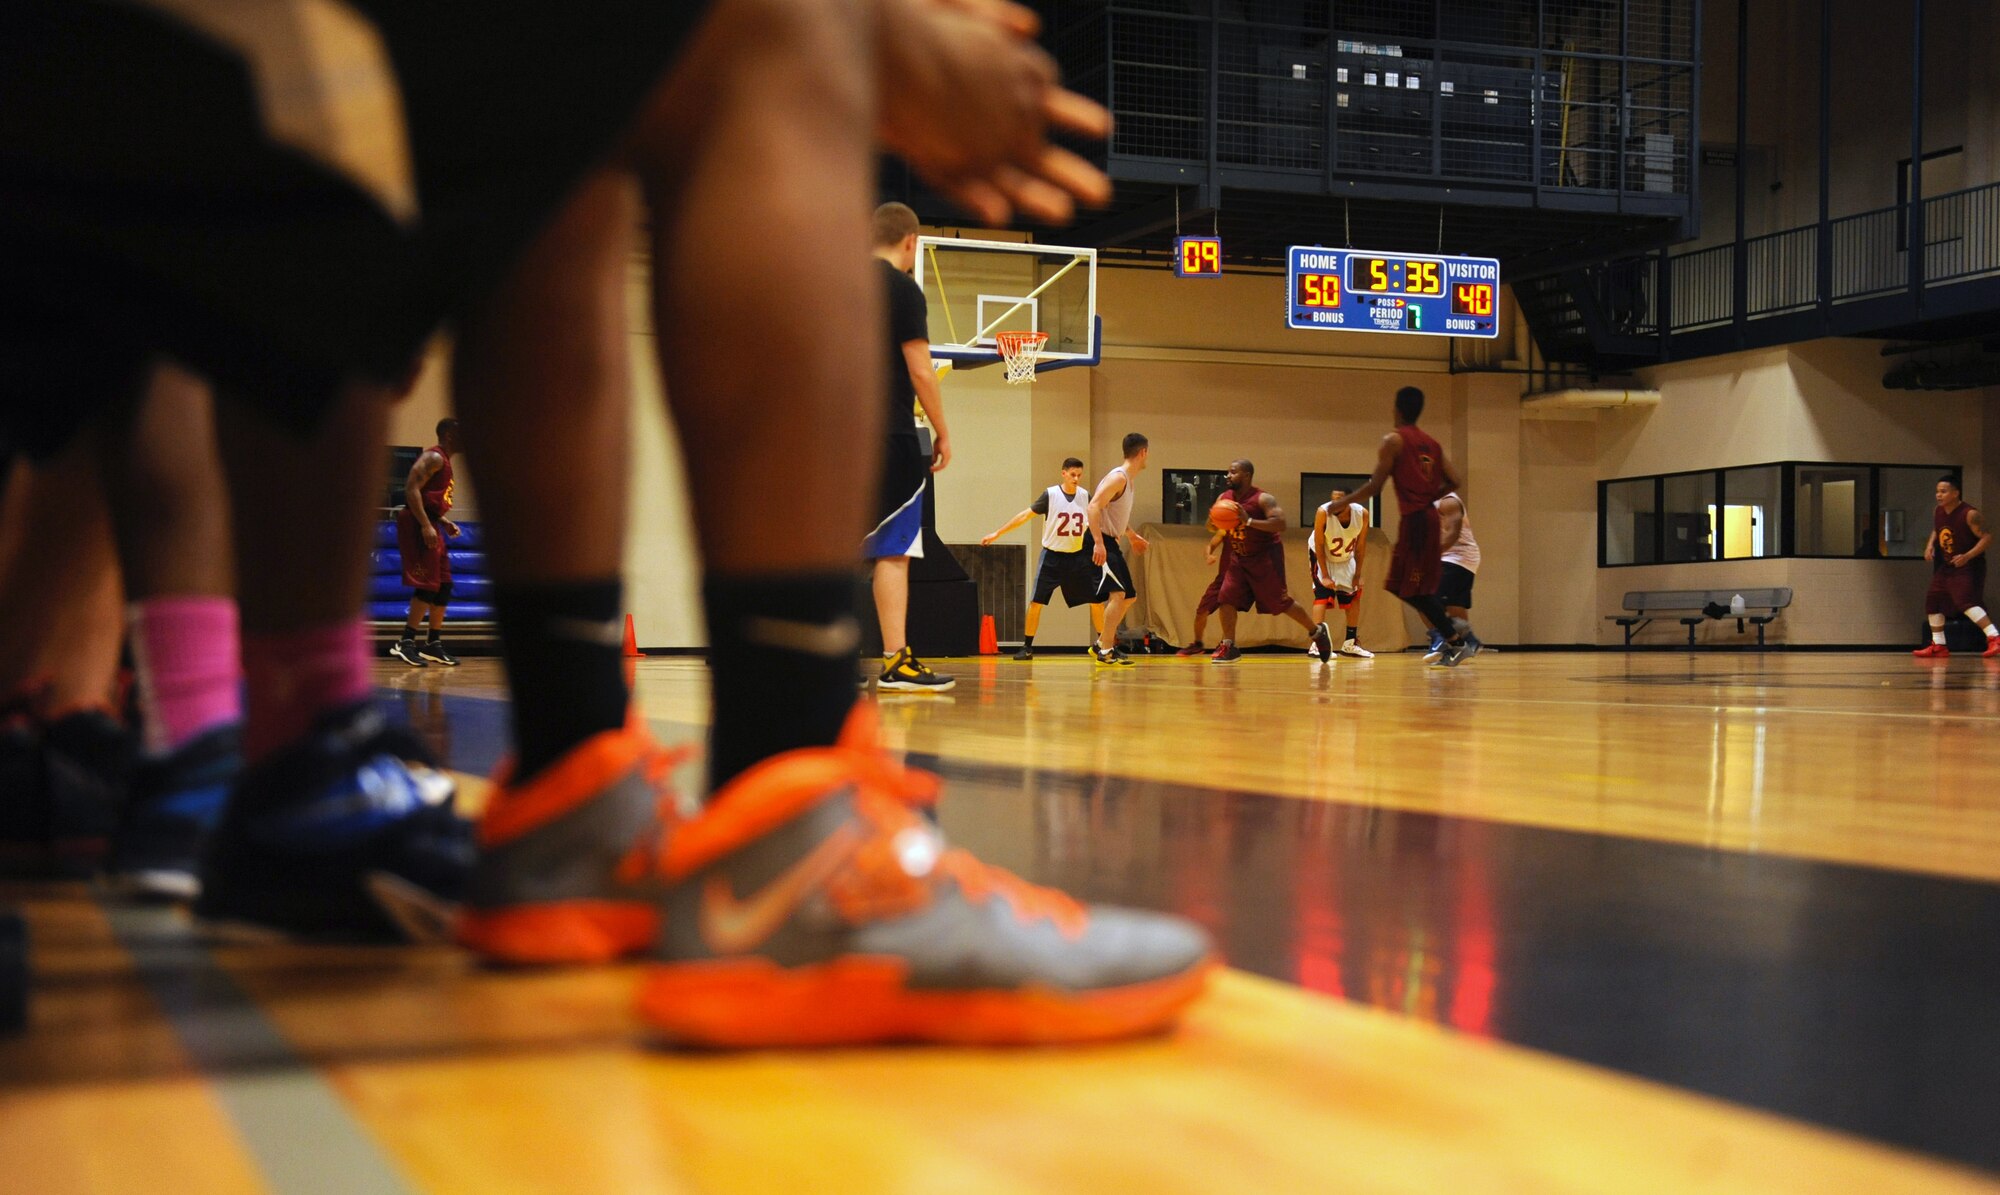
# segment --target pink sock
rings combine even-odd
[[[302,737],[316,718],[327,711],[361,701],[370,694],[370,654],[366,625],[356,619],[301,631],[267,634],[246,634],[243,639],[247,689],[247,716],[244,747],[246,761],[254,762]]]
[[[170,753],[209,729],[241,719],[237,608],[233,599],[205,594],[148,598],[128,607],[127,626],[135,660],[145,752],[156,755]]]

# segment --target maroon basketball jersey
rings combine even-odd
[[[1441,444],[1415,425],[1404,425],[1395,429],[1404,441],[1391,475],[1397,492],[1400,513],[1404,515],[1430,506],[1449,491],[1451,483],[1443,476]]]
[[[1950,563],[1952,557],[1967,552],[1978,542],[1979,536],[1972,528],[1970,519],[1975,510],[1968,504],[1962,502],[1949,513],[1941,507],[1934,508],[1934,529],[1937,541],[1933,557],[1934,569],[1956,571]],[[1983,565],[1984,555],[1965,567],[1971,569]]]
[[[440,446],[433,446],[429,451],[437,453],[442,459],[442,466],[425,483],[420,491],[427,516],[434,518],[442,517],[452,509],[455,495],[453,468],[449,457]]]
[[[1248,555],[1262,551],[1279,538],[1270,532],[1247,526],[1247,519],[1264,517],[1261,502],[1264,492],[1253,486],[1245,493],[1225,491],[1226,496],[1231,498],[1244,508],[1246,522],[1227,532],[1226,537],[1229,546],[1237,555]]]

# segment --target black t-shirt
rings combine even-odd
[[[886,389],[888,406],[886,427],[889,434],[916,437],[916,427],[913,412],[917,394],[903,352],[903,345],[912,340],[928,340],[927,305],[922,290],[912,278],[889,263],[877,258],[887,290],[889,325]]]

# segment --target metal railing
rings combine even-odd
[[[1907,266],[1896,243],[1899,209],[1892,207],[1831,220],[1833,256],[1832,301],[1840,302],[1889,293],[1908,286]]]
[[[1751,317],[1777,314],[1813,307],[1817,301],[1817,267],[1818,227],[1814,225],[1751,238],[1744,243],[1748,271],[1747,314]]]
[[[1672,331],[1682,331],[1725,324],[1733,320],[1733,294],[1734,244],[1725,244],[1671,257],[1669,261],[1672,309],[1670,313]]]
[[[1925,199],[1924,217],[1926,235],[1925,274],[1929,283],[2000,274],[2000,183]]]
[[[2000,182],[1924,199],[1923,275],[1926,286],[2000,275]],[[1827,300],[1837,305],[1905,291],[1910,287],[1907,209],[1889,207],[1832,219],[1827,228],[1832,258]],[[1756,319],[1809,309],[1819,304],[1819,226],[1816,222],[1743,241],[1747,278],[1744,319]],[[1730,323],[1736,318],[1734,295],[1735,244],[1731,243],[1671,255],[1671,331],[1688,332]]]

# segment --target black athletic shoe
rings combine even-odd
[[[1032,660],[1033,656],[1032,648],[1024,645],[1013,656],[1014,660],[1023,662]]]
[[[1115,649],[1106,650],[1093,646],[1089,649],[1094,663],[1105,666],[1134,666],[1134,662]]]
[[[390,726],[370,702],[328,713],[297,743],[245,770],[228,800],[203,862],[197,916],[316,939],[370,942],[446,940],[475,855],[472,827],[453,810],[454,783],[436,767],[423,744],[406,730]]]
[[[422,660],[448,667],[458,666],[460,661],[445,649],[440,640],[430,640],[419,647],[418,654]]]
[[[1314,627],[1311,638],[1311,652],[1322,661],[1331,660],[1334,651],[1328,630],[1323,622]]]
[[[1224,640],[1211,655],[1211,663],[1226,664],[1237,662],[1241,657],[1241,653],[1232,640]]]
[[[427,667],[415,640],[405,638],[390,647],[387,654],[392,658],[396,658],[414,667]]]
[[[232,724],[211,729],[162,759],[142,760],[134,773],[130,796],[112,843],[106,867],[106,883],[113,892],[149,900],[191,900],[200,892],[199,867],[203,848],[220,817],[227,793],[242,772],[239,728]]]
[[[1458,642],[1445,642],[1440,646],[1437,658],[1429,664],[1431,668],[1454,668],[1473,654],[1474,649],[1462,640]]]
[[[0,794],[0,874],[21,878],[76,880],[90,878],[100,867],[127,792],[134,753],[132,734],[109,714],[89,710],[39,725],[15,718],[0,736],[0,772],[10,787]]]
[[[890,691],[943,693],[954,687],[956,678],[935,672],[916,657],[910,648],[905,647],[888,660],[876,683],[878,689]]]

